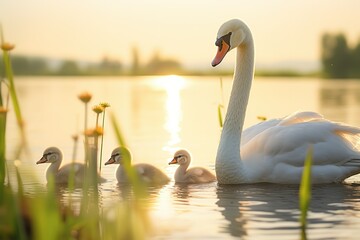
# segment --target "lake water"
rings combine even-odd
[[[221,91],[220,77],[192,77],[164,76],[158,77],[47,77],[16,78],[16,86],[26,126],[26,131],[30,153],[25,157],[21,157],[22,163],[21,172],[25,175],[30,172],[35,174],[36,180],[30,177],[25,184],[30,188],[34,185],[46,185],[45,175],[46,164],[36,166],[35,162],[41,157],[44,149],[50,146],[57,146],[62,149],[66,163],[71,160],[74,144],[71,135],[80,134],[80,141],[77,150],[77,159],[84,159],[81,134],[83,130],[84,114],[84,107],[77,96],[86,91],[93,95],[90,107],[102,102],[109,102],[111,107],[107,109],[107,116],[114,115],[133,154],[134,162],[146,162],[157,166],[172,178],[177,166],[167,164],[172,157],[175,150],[179,148],[187,148],[192,154],[192,166],[203,166],[213,170],[216,152],[220,134],[217,110],[218,103],[228,104],[232,77],[222,78],[223,87]],[[154,227],[153,239],[300,239],[298,200],[298,186],[288,185],[264,184],[225,186],[216,183],[185,185],[175,185],[173,180],[162,188],[150,189],[150,202],[149,211]],[[245,125],[247,127],[260,121],[258,117],[274,118],[284,116],[295,111],[304,110],[316,111],[333,120],[360,126],[360,81],[329,81],[317,79],[289,78],[257,78],[253,84]],[[358,239],[360,232],[360,176],[353,176],[344,184],[330,184],[313,186],[313,194],[309,215],[308,239]],[[101,203],[108,207],[112,202],[121,201],[121,190],[114,176],[115,166],[102,166],[102,174],[108,181],[100,185]],[[7,142],[8,159],[14,159],[19,138],[13,112],[10,110],[8,117]],[[105,122],[103,161],[108,159],[112,150],[117,144],[109,118]],[[89,110],[88,126],[95,126],[95,113]]]

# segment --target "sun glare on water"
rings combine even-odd
[[[181,141],[179,133],[181,129],[180,125],[182,118],[181,100],[180,93],[184,88],[186,84],[186,80],[182,77],[175,75],[171,75],[167,76],[161,77],[155,80],[155,86],[160,89],[164,89],[166,92],[165,108],[166,110],[166,118],[164,126],[164,129],[168,132],[170,136],[168,142],[164,145],[163,150],[172,154],[175,150],[177,146]]]

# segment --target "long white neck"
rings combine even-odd
[[[62,161],[63,160],[59,159],[58,160],[50,164],[50,165],[47,170],[46,174],[46,178],[49,183],[51,177],[55,178],[52,180],[56,181],[56,175],[58,171]]]
[[[225,184],[233,184],[246,183],[247,181],[246,171],[240,155],[240,149],[241,135],[245,118],[245,115],[249,97],[254,71],[254,46],[252,37],[250,31],[248,32],[246,41],[237,48],[237,52],[235,69],[233,85],[223,128],[216,158],[216,171],[218,182]]]

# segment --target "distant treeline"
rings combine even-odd
[[[147,63],[141,64],[139,60],[140,58],[137,49],[133,48],[133,58],[131,66],[126,68],[121,61],[105,57],[97,63],[79,62],[72,60],[50,60],[45,58],[16,55],[11,56],[11,63],[15,75],[68,75],[66,76],[75,75],[143,75],[166,74],[178,74],[185,73],[181,65],[178,61],[168,58],[163,58],[157,51]],[[4,65],[2,61],[2,56],[0,56],[0,74],[4,73],[3,69]]]
[[[87,75],[100,74],[117,74],[122,71],[123,67],[121,63],[117,61],[112,60],[105,58],[99,63],[81,63],[71,60],[50,60],[45,58],[37,57],[31,57],[18,55],[14,55],[10,57],[13,70],[15,75]],[[3,68],[2,58],[0,61],[1,68]],[[5,71],[1,71],[2,74]]]
[[[181,63],[177,60],[162,56],[159,52],[155,52],[148,62],[142,63],[140,56],[139,51],[135,46],[132,50],[132,57],[130,65],[126,66],[119,60],[104,56],[99,62],[92,63],[69,60],[52,60],[45,58],[14,55],[10,58],[15,75],[151,75],[172,74],[195,75],[206,75],[210,74],[227,75],[232,74],[232,69],[218,72],[201,70],[197,71],[190,71],[183,68]],[[350,78],[360,78],[360,39],[354,46],[350,46],[344,34],[333,34],[325,33],[321,39],[321,58],[322,67],[321,71],[324,78],[335,78],[339,79]],[[300,72],[283,70],[265,71],[258,70],[255,74],[265,76],[302,76],[306,74]],[[0,77],[4,73],[3,68],[2,56],[0,56]]]
[[[321,58],[322,64],[322,70],[325,78],[360,78],[360,39],[354,47],[349,46],[348,42],[344,34],[327,34],[322,35],[321,47],[322,46]]]

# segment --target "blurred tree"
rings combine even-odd
[[[323,70],[326,76],[332,78],[345,78],[350,77],[349,75],[351,58],[351,54],[345,36],[341,34],[336,35],[324,34],[322,38],[322,54],[321,54]]]
[[[98,74],[103,74],[107,75],[120,74],[122,70],[122,65],[119,60],[114,60],[106,56],[104,56],[102,60],[98,66]]]
[[[11,61],[14,73],[18,75],[41,75],[48,74],[50,70],[46,60],[41,58],[34,58],[15,55],[13,55]],[[2,61],[1,59],[1,66],[3,66]]]
[[[171,59],[165,59],[161,57],[159,52],[155,52],[153,56],[147,65],[146,68],[148,74],[178,74],[182,72],[182,68],[180,63],[178,61]]]
[[[351,71],[350,73],[352,77],[356,78],[360,78],[360,38],[357,44],[351,52]]]
[[[132,49],[132,58],[131,73],[134,75],[136,75],[140,73],[140,61],[138,48],[134,46]]]
[[[63,61],[58,70],[58,74],[63,75],[79,75],[81,71],[80,70],[78,64],[74,61],[70,60],[66,60],[64,61]]]

